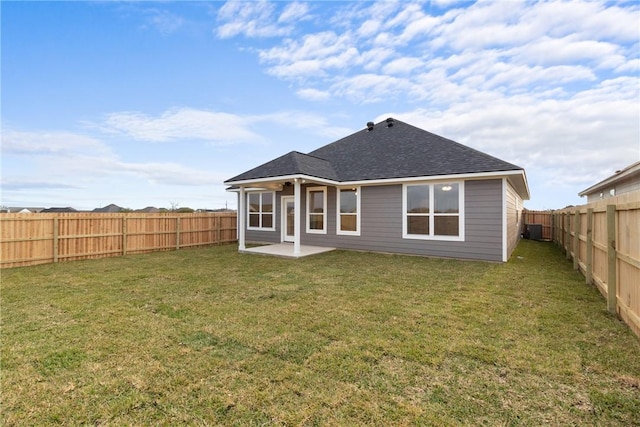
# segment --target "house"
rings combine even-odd
[[[590,203],[627,193],[634,191],[640,191],[640,160],[621,170],[616,171],[613,175],[595,184],[579,193],[579,197],[587,196],[587,203]]]
[[[113,204],[110,204],[106,206],[101,208],[96,208],[91,212],[100,213],[116,213],[120,212],[124,209],[123,208],[117,205]]]
[[[306,154],[293,151],[225,181],[229,191],[238,191],[238,238],[240,251],[247,251],[246,242],[274,243],[291,242],[292,257],[303,255],[304,245],[322,247],[493,261],[506,261],[519,241],[521,202],[530,198],[525,172],[522,168],[398,120],[390,118],[377,124],[369,121],[366,128]]]
[[[78,212],[77,210],[71,207],[52,207],[50,208],[44,209],[40,212],[43,213],[71,213]]]
[[[6,207],[1,210],[2,212],[11,213],[38,213],[44,210],[46,208],[40,207]]]
[[[161,211],[157,208],[156,207],[148,206],[149,207],[144,207],[146,208],[136,210],[135,212],[152,213],[157,213]]]

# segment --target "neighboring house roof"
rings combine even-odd
[[[621,170],[617,171],[614,175],[610,176],[588,188],[579,193],[579,196],[582,197],[586,195],[605,190],[620,181],[628,179],[636,178],[640,179],[640,161],[639,161],[632,164]]]
[[[520,167],[406,123],[390,118],[311,152],[307,155],[294,151],[225,181],[228,184],[274,177],[289,176],[298,174],[340,182],[351,182],[400,178],[425,177],[510,171],[524,171]],[[524,196],[528,199],[528,190],[525,182],[519,187]]]
[[[78,212],[77,210],[71,207],[53,207],[51,208],[44,209],[40,212],[45,213],[57,213],[74,212]]]
[[[95,208],[92,212],[117,213],[124,209],[114,204],[110,204],[106,206],[101,208]]]
[[[155,207],[150,206],[142,209],[136,210],[136,212],[155,213],[161,212],[160,211],[159,209]]]
[[[44,210],[44,208],[42,207],[7,207],[5,212],[12,213],[38,213]]]

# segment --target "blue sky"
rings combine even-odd
[[[361,2],[1,2],[2,205],[11,206],[70,206],[87,210],[113,203],[130,208],[184,206],[196,208],[236,208],[235,195],[225,192],[224,180],[292,150],[307,152],[391,116],[526,168],[532,199],[524,203],[528,209],[552,209],[585,202],[577,193],[640,158],[640,7],[638,2],[572,2],[462,1],[441,0],[418,2],[401,1]]]

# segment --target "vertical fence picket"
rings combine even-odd
[[[105,214],[88,213],[42,214],[0,214],[3,232],[0,237],[3,248],[0,258],[0,268],[6,268],[56,262],[125,255],[163,250],[234,242],[236,233],[236,212],[228,213],[174,214],[121,213]],[[226,217],[234,221],[223,221]]]
[[[586,242],[585,279],[586,284],[593,284],[592,274],[593,276],[593,214],[594,208],[587,208],[587,227]]]
[[[128,223],[126,215],[122,219],[122,255],[125,256],[127,255],[127,247],[128,243],[127,234],[127,229]]]
[[[564,252],[567,259],[573,258],[573,266],[578,262],[579,271],[584,272],[585,282],[596,287],[601,293],[606,301],[607,310],[616,315],[626,322],[635,334],[640,336],[640,245],[638,241],[640,222],[640,190],[600,201],[593,202],[581,207],[571,207],[554,211],[524,211],[525,224],[545,222],[537,216],[546,214],[552,225],[550,236],[559,249]],[[584,241],[585,251],[581,248]]]
[[[614,314],[617,312],[617,262],[616,239],[616,223],[615,219],[616,215],[616,205],[607,205],[606,211],[607,215],[607,299],[607,306],[609,311]]]
[[[59,221],[57,217],[53,218],[53,262],[56,263],[58,262],[59,246]]]
[[[573,260],[573,266],[574,270],[579,270],[580,238],[579,239],[580,232],[581,220],[580,215],[581,215],[579,210],[576,209],[574,219],[574,230],[573,253],[574,251]]]

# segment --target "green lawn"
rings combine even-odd
[[[640,425],[640,342],[623,323],[606,312],[606,303],[593,286],[588,286],[552,244],[522,241],[509,263],[498,264],[338,251],[298,260],[237,253],[235,245],[3,270],[1,296],[2,359],[1,374],[1,425],[91,424],[100,425],[383,425]]]

